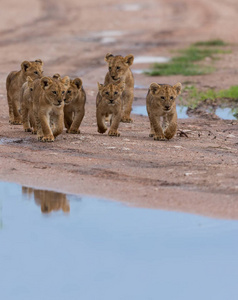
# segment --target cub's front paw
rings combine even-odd
[[[32,132],[31,128],[25,128],[24,131],[27,132]]]
[[[98,132],[102,134],[106,132],[107,130],[107,128],[102,129],[104,128],[98,128]]]
[[[129,117],[122,117],[121,122],[126,123],[133,123],[133,119],[132,119]]]
[[[166,139],[164,135],[154,135],[154,140],[165,141]]]
[[[66,130],[66,133],[73,134],[80,134],[80,130],[68,129],[70,130]]]
[[[113,130],[109,130],[108,135],[110,136],[114,136],[119,137],[120,135],[121,134],[117,131]]]
[[[164,134],[167,139],[170,139],[176,134],[168,131],[165,131]]]
[[[20,119],[16,119],[12,121],[10,121],[10,124],[15,125],[22,125],[23,124],[21,120]]]
[[[54,136],[53,135],[51,136],[44,137],[40,140],[43,142],[53,142],[54,140]]]
[[[149,136],[150,137],[154,137],[155,134],[154,133],[150,133]]]

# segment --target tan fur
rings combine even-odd
[[[21,65],[21,70],[19,71],[12,71],[7,77],[6,83],[7,95],[9,110],[9,120],[10,124],[12,124],[17,125],[22,124],[22,119],[21,115],[19,111],[21,91],[22,85],[26,82],[27,76],[30,76],[33,80],[37,78],[41,78],[42,74],[42,68],[43,64],[41,60],[39,58],[38,60],[32,61],[23,61]]]
[[[120,134],[117,130],[121,119],[122,94],[125,87],[124,82],[117,84],[110,83],[102,85],[98,83],[98,92],[96,100],[96,114],[98,129],[98,133],[104,133],[107,131],[107,127],[105,123],[105,117],[111,115],[110,125],[111,124],[108,134],[110,136],[120,136]]]
[[[33,111],[33,103],[31,95],[33,91],[33,86],[34,84],[32,79],[28,76],[26,82],[22,85],[20,101],[21,110],[22,114],[23,128],[25,132],[29,132],[36,133],[36,126],[35,119]]]
[[[35,80],[34,83],[32,98],[33,98],[33,108],[35,119],[36,119],[38,139],[44,142],[53,142],[55,137],[59,135],[63,131],[64,113],[64,102],[65,92],[68,87],[69,83],[69,77],[67,76],[62,79],[57,79],[49,77],[44,77],[39,80]]]
[[[70,81],[70,85],[68,89],[65,94],[64,101],[64,123],[67,130],[66,132],[68,133],[75,134],[80,133],[79,127],[80,127],[82,121],[85,114],[85,110],[86,94],[83,88],[82,84],[82,80],[79,78],[75,78],[75,79]]]
[[[167,85],[169,84],[160,85],[156,83],[152,83],[149,88],[147,96],[146,101],[147,110],[150,122],[151,130],[149,136],[154,138],[154,140],[161,140],[170,139],[176,134],[177,128],[177,118],[176,105],[175,101],[177,96],[180,94],[182,86],[180,82],[173,86]],[[162,128],[160,122],[161,116],[163,120]]]
[[[119,55],[115,56],[109,53],[105,57],[105,61],[108,63],[109,71],[106,75],[105,79],[104,84],[112,83],[125,82],[125,88],[123,92],[122,99],[122,116],[121,121],[129,123],[133,121],[130,116],[132,108],[132,105],[134,97],[134,80],[133,75],[130,69],[134,59],[134,56],[130,54],[125,57]]]

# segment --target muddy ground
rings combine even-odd
[[[228,47],[233,51],[212,62],[217,70],[212,75],[187,77],[181,76],[157,77],[152,78],[142,74],[134,74],[136,87],[134,104],[145,104],[145,96],[149,85],[152,81],[173,84],[177,82],[191,82],[201,88],[227,88],[238,83],[238,37],[237,33],[238,23],[238,2],[234,0],[225,0],[141,1],[131,1],[129,6],[126,1],[117,2],[111,0],[103,1],[83,0],[79,1],[27,0],[18,1],[2,0],[0,6],[0,48],[0,164],[0,180],[17,182],[23,185],[34,186],[39,188],[54,189],[69,193],[85,194],[115,200],[124,201],[132,205],[190,212],[222,218],[238,219],[238,177],[237,173],[238,155],[238,121],[216,120],[195,117],[187,119],[180,119],[178,123],[179,130],[185,131],[189,137],[177,135],[174,139],[164,142],[153,141],[149,136],[149,122],[147,117],[133,115],[134,124],[120,124],[121,137],[117,138],[97,134],[95,114],[96,81],[103,82],[107,69],[104,57],[107,52],[124,55],[131,53],[135,56],[160,56],[171,57],[171,51],[186,47],[196,41],[220,38],[232,44]],[[40,57],[44,62],[44,73],[51,75],[57,72],[63,75],[82,78],[87,95],[86,114],[82,124],[80,135],[70,135],[65,132],[57,138],[54,143],[38,143],[36,136],[24,132],[21,126],[9,125],[5,85],[5,79],[10,71],[19,69],[23,60],[32,60]],[[132,71],[149,68],[149,64],[133,64]]]

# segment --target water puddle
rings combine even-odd
[[[178,106],[176,106],[177,114],[179,119],[183,119],[188,118],[188,116],[186,112],[187,111],[187,107],[183,106],[176,105]],[[146,116],[148,116],[147,109],[146,111],[146,106],[133,106],[132,113],[141,115]]]
[[[137,56],[139,57],[135,57],[133,64],[151,63],[166,63],[171,60],[169,59],[171,58],[166,57],[162,57],[158,56],[154,57],[146,56]]]
[[[145,6],[138,3],[132,3],[134,4],[130,3],[132,4],[124,4],[116,6],[117,9],[123,11],[138,11],[142,9]]]
[[[214,112],[218,117],[224,120],[237,120],[237,119],[233,114],[232,108],[224,108],[218,107]],[[189,117],[187,114],[187,108],[188,107],[184,106],[177,105],[176,107],[179,120],[180,119],[184,119]],[[146,108],[146,106],[133,106],[133,108],[132,113],[141,115],[146,116],[148,116]],[[210,111],[208,110],[207,112],[209,113]],[[192,114],[191,115],[192,117]]]
[[[87,36],[78,38],[78,39],[83,41],[86,42],[97,42],[104,44],[114,43],[118,40],[116,38],[124,35],[124,32],[120,31],[110,30],[106,31],[90,32]]]
[[[1,299],[16,300],[52,300],[79,299],[90,300],[95,299],[112,300],[131,299],[142,300],[173,299],[190,300],[213,299],[220,300],[237,298],[238,258],[238,221],[220,220],[184,213],[129,207],[119,203],[86,197],[82,197],[24,187],[14,184],[0,182],[0,269]]]

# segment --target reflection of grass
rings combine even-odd
[[[192,44],[195,46],[227,46],[228,44],[223,41],[219,39],[215,39],[215,40],[206,41],[202,41]]]
[[[184,88],[184,91],[187,92],[188,96],[189,105],[192,107],[196,107],[201,101],[207,100],[216,101],[214,100],[219,99],[224,103],[224,99],[228,99],[232,101],[237,105],[238,105],[238,86],[232,86],[228,89],[227,89],[216,91],[213,89],[208,89],[205,91],[199,91],[196,87],[192,85],[193,86],[188,86]],[[233,108],[234,112],[233,115],[237,115],[238,109],[238,108]]]
[[[147,72],[147,74],[152,76],[161,75],[167,76],[170,75],[179,75],[179,74],[187,76],[192,75],[202,75],[214,72],[214,68],[210,66],[204,66],[193,63],[198,62],[203,60],[206,58],[215,59],[217,54],[231,53],[230,51],[219,49],[212,47],[207,47],[217,44],[221,47],[222,41],[218,40],[214,40],[209,42],[199,42],[199,45],[195,44],[186,49],[179,50],[180,55],[173,57],[170,62],[166,63],[159,64],[159,63],[154,64],[154,66],[151,71]]]

